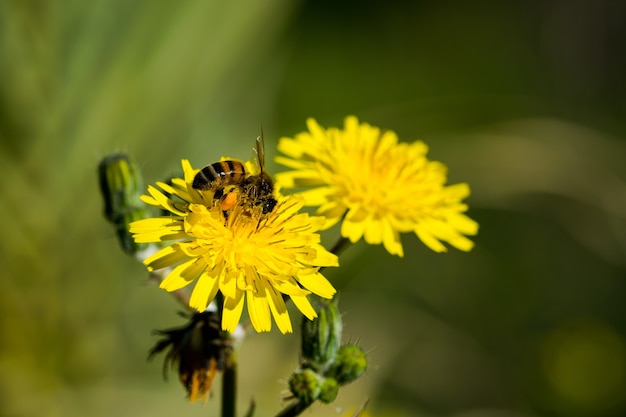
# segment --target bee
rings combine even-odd
[[[254,175],[248,172],[243,162],[235,160],[220,161],[206,166],[197,173],[193,180],[192,185],[194,189],[205,191],[210,190],[214,192],[214,201],[220,200],[220,208],[224,213],[236,206],[239,201],[247,209],[261,207],[262,213],[266,214],[272,212],[278,201],[273,197],[274,186],[271,178],[264,168],[264,141],[262,133],[256,140],[253,158],[259,168],[259,173]]]

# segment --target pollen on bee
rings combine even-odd
[[[226,194],[221,202],[220,206],[222,211],[227,211],[235,207],[235,206],[237,202],[237,193],[233,192],[229,192],[231,193]]]

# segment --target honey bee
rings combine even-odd
[[[214,201],[220,200],[220,208],[224,213],[236,206],[238,202],[248,209],[260,207],[263,214],[271,213],[278,201],[273,197],[274,186],[271,178],[264,168],[264,141],[262,133],[256,140],[253,159],[258,165],[260,173],[253,175],[248,172],[243,162],[235,160],[228,160],[216,162],[201,169],[193,179],[192,188],[199,190],[210,190],[214,192]]]

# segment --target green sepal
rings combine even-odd
[[[100,163],[98,169],[100,190],[104,201],[104,215],[107,220],[114,225],[121,247],[126,253],[135,254],[143,246],[136,243],[128,230],[130,222],[148,217],[147,206],[139,199],[144,190],[142,175],[137,165],[127,154],[112,154],[103,158]]]
[[[330,377],[328,378],[323,378],[322,384],[320,388],[319,400],[324,403],[328,404],[334,401],[338,394],[339,388],[339,384],[334,378]]]
[[[335,378],[340,385],[344,385],[357,379],[366,371],[368,363],[366,354],[359,346],[352,344],[348,344],[341,347],[339,350],[332,367],[326,375]]]
[[[291,392],[295,398],[302,402],[309,404],[315,401],[319,397],[323,381],[323,378],[314,371],[310,369],[297,369],[291,376],[289,380],[289,387]]]
[[[321,300],[317,302],[318,317],[313,320],[303,320],[301,333],[303,366],[311,368],[319,372],[323,373],[328,366],[332,363],[339,349],[342,335],[342,319],[336,301]]]

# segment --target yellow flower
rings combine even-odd
[[[476,235],[479,225],[463,213],[469,208],[461,201],[471,193],[467,183],[447,185],[447,167],[442,163],[428,160],[426,156],[428,149],[424,142],[399,143],[397,135],[392,131],[383,132],[378,128],[365,123],[360,124],[356,117],[350,116],[345,119],[344,129],[332,127],[324,129],[313,119],[307,119],[308,132],[301,133],[292,138],[280,138],[278,149],[288,157],[277,157],[276,161],[292,169],[276,176],[278,185],[283,188],[313,187],[299,193],[306,205],[318,206],[317,214],[327,217],[327,228],[342,220],[341,235],[354,243],[363,238],[369,244],[383,244],[389,253],[404,256],[399,233],[414,232],[423,243],[436,252],[446,252],[445,242],[463,251],[469,251],[474,245],[465,235]]]
[[[339,265],[336,257],[319,244],[320,238],[316,232],[323,226],[324,219],[299,212],[303,203],[296,198],[277,195],[277,204],[271,212],[263,215],[261,206],[255,212],[236,204],[226,217],[218,204],[213,202],[213,192],[195,190],[191,184],[196,173],[187,160],[182,160],[184,179],[174,178],[171,185],[157,182],[162,191],[149,185],[149,195],[142,196],[142,201],[171,212],[170,216],[145,219],[132,223],[129,228],[137,243],[172,242],[144,261],[150,271],[172,267],[160,286],[168,291],[175,291],[197,280],[190,298],[190,306],[203,312],[219,290],[224,296],[222,328],[230,332],[234,331],[241,317],[245,295],[249,317],[256,332],[270,331],[273,317],[282,333],[291,332],[292,328],[283,295],[289,296],[299,310],[310,320],[317,315],[306,296],[311,293],[330,299],[336,291],[319,271],[320,267]]]

